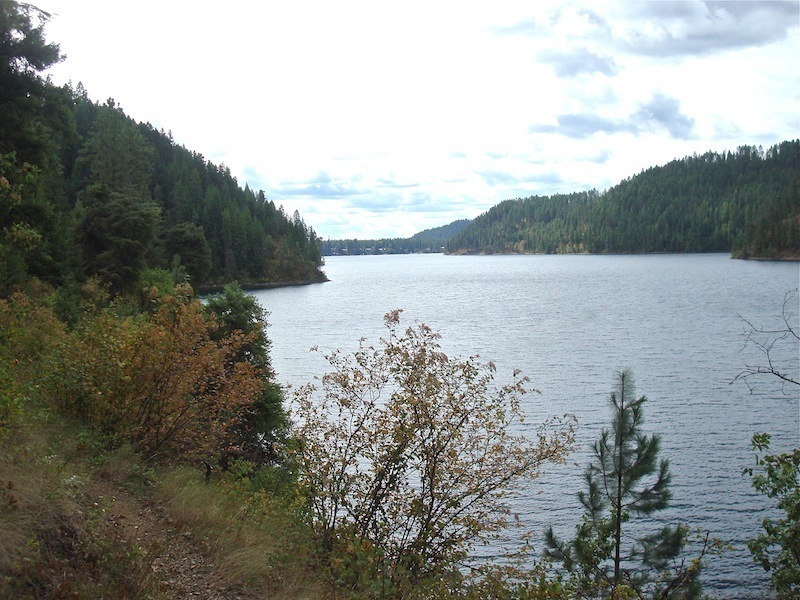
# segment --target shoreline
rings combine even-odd
[[[271,289],[287,287],[296,287],[324,283],[330,281],[327,276],[321,279],[298,281],[259,282],[252,282],[246,283],[238,282],[239,286],[244,290],[250,291],[267,289]],[[204,284],[198,287],[197,294],[203,294],[222,292],[226,286],[233,282],[218,284]]]
[[[782,262],[800,262],[800,256],[769,257],[755,257],[733,256],[734,259],[739,260],[765,261]]]
[[[699,251],[669,252],[630,252],[608,253],[572,252],[568,253],[514,252],[489,252],[483,251],[475,252],[463,251],[447,252],[442,253],[448,256],[629,256],[652,255],[691,255],[714,254],[725,254],[729,251],[711,251],[707,252]],[[739,256],[730,254],[730,258],[734,260],[742,260],[784,262],[800,262],[800,256],[778,256],[774,257],[758,256]]]

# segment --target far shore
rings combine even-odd
[[[750,257],[741,256],[737,257],[732,257],[741,260],[766,261],[800,262],[800,256],[792,256],[770,257]]]

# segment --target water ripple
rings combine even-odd
[[[787,395],[775,381],[761,379],[752,395],[743,384],[729,384],[743,366],[763,359],[743,344],[741,314],[754,323],[772,326],[780,315],[784,294],[798,285],[798,264],[733,261],[722,255],[666,256],[517,256],[458,257],[426,256],[329,257],[326,269],[331,283],[258,292],[258,299],[270,313],[273,364],[283,384],[302,384],[323,373],[326,365],[309,348],[354,350],[361,336],[375,342],[383,334],[382,315],[389,310],[403,307],[405,322],[422,321],[442,332],[444,351],[459,356],[479,355],[497,364],[499,380],[522,368],[542,394],[529,396],[525,407],[531,422],[569,411],[579,419],[578,448],[566,465],[555,466],[520,492],[511,504],[526,529],[541,533],[550,524],[562,535],[571,535],[582,511],[575,495],[582,487],[582,471],[591,457],[591,445],[609,420],[608,397],[617,369],[633,368],[640,393],[647,395],[646,428],[662,434],[662,454],[671,461],[674,501],[661,517],[666,522],[684,522],[730,543],[734,549],[712,560],[703,578],[708,592],[734,598],[763,593],[769,580],[748,554],[743,542],[758,534],[762,517],[773,513],[768,500],[754,493],[741,468],[754,462],[749,440],[754,432],[771,432],[776,451],[786,450],[800,443],[800,413],[797,392]],[[797,345],[784,347],[784,364],[797,374]],[[477,557],[500,554],[497,545],[476,549]]]

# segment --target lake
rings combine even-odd
[[[638,395],[646,395],[645,429],[662,434],[662,458],[669,458],[673,477],[671,506],[657,517],[707,531],[734,546],[721,557],[712,557],[703,578],[707,592],[723,597],[740,597],[765,591],[769,578],[755,565],[743,542],[759,534],[761,518],[770,513],[769,501],[755,494],[741,469],[754,463],[750,442],[753,432],[771,432],[774,450],[785,451],[800,444],[800,396],[797,386],[783,388],[776,377],[761,376],[751,392],[743,382],[730,383],[746,364],[764,364],[764,357],[744,342],[745,321],[771,329],[782,324],[780,317],[786,293],[798,287],[799,263],[738,261],[721,254],[704,255],[566,256],[468,256],[416,255],[327,257],[325,270],[331,281],[321,284],[254,292],[270,316],[271,358],[281,384],[301,385],[326,372],[326,363],[309,348],[355,350],[361,337],[376,343],[385,332],[382,316],[396,307],[404,310],[401,323],[423,322],[441,332],[444,352],[463,357],[476,354],[496,364],[498,380],[509,380],[514,369],[521,369],[541,393],[526,396],[525,410],[531,420],[570,412],[579,419],[578,448],[565,465],[552,467],[514,502],[512,508],[541,548],[541,532],[550,524],[564,537],[570,537],[583,512],[575,494],[583,488],[582,474],[597,436],[610,422],[609,395],[619,370],[630,367],[636,378]],[[797,343],[780,342],[774,349],[781,366],[797,377],[799,354]],[[497,554],[496,547],[478,548],[479,556]],[[797,296],[789,308],[797,328]]]

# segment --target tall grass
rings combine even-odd
[[[164,507],[165,512],[181,528],[191,533],[194,540],[208,548],[217,565],[227,576],[258,596],[281,599],[308,598],[331,598],[337,595],[315,568],[312,558],[313,544],[311,533],[303,523],[298,502],[290,495],[275,496],[262,490],[254,490],[249,479],[214,478],[207,484],[198,470],[183,467],[162,472],[154,495]]]
[[[0,566],[0,598],[72,597],[77,598],[152,598],[156,589],[149,562],[144,559],[140,548],[120,534],[102,514],[102,507],[92,490],[96,467],[92,463],[93,456],[87,450],[86,439],[91,435],[62,420],[22,415],[11,437],[7,431],[0,442]]]
[[[0,598],[74,597],[79,598],[153,598],[170,597],[153,567],[163,547],[177,543],[192,544],[192,551],[205,551],[230,585],[246,589],[256,597],[285,598],[336,598],[311,561],[311,541],[293,497],[271,494],[251,483],[244,473],[204,481],[201,471],[146,462],[129,446],[119,445],[127,438],[111,428],[93,427],[91,420],[76,421],[82,415],[64,410],[59,386],[48,385],[62,361],[62,350],[79,337],[80,327],[68,332],[51,311],[47,289],[0,300]],[[145,542],[119,524],[120,504],[107,504],[125,495],[127,517],[135,518],[140,507],[161,507],[177,526],[177,531],[161,531]],[[104,356],[99,348],[91,348],[75,358],[75,373],[82,385],[88,380],[89,356]],[[107,400],[105,393],[88,397],[93,405]]]

